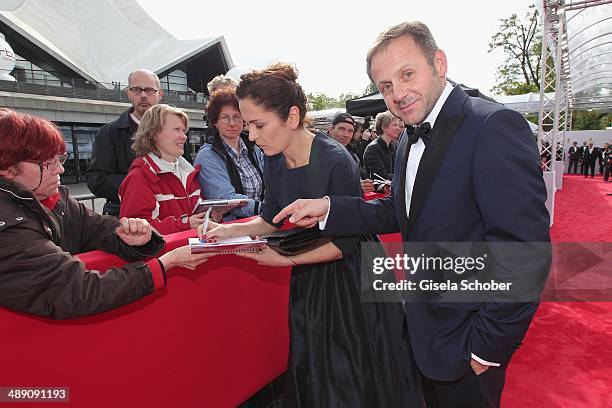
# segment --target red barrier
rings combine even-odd
[[[130,305],[91,317],[60,321],[40,318],[0,308],[0,386],[33,387],[69,387],[70,403],[44,403],[45,407],[59,406],[100,407],[236,407],[283,372],[286,368],[288,349],[288,289],[290,269],[258,266],[252,261],[231,255],[213,257],[196,270],[175,269],[170,272],[167,287]],[[78,255],[92,269],[105,270],[111,266],[126,263],[118,257],[99,251]],[[188,237],[196,236],[194,230],[166,236],[166,250],[171,250],[186,243]],[[400,241],[399,233],[381,237],[383,241]],[[0,407],[9,406],[0,402]]]
[[[54,321],[0,309],[0,386],[65,386],[70,388],[70,404],[45,403],[44,406],[115,407],[235,407],[283,372],[286,366],[288,347],[288,296],[289,268],[259,267],[252,261],[228,255],[212,258],[194,271],[174,269],[167,287],[154,294],[122,308],[95,316],[64,321]],[[98,251],[79,255],[88,267],[104,270],[113,265],[124,263],[120,258]],[[194,230],[167,236],[167,250],[185,244],[187,237],[194,236]]]
[[[382,198],[386,197],[388,194],[384,193],[370,192],[368,193],[364,193],[363,199],[368,200],[368,201],[371,200],[375,199]]]

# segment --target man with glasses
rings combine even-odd
[[[93,158],[91,166],[87,173],[87,184],[92,193],[107,200],[102,213],[117,216],[119,215],[119,199],[117,194],[119,187],[126,176],[135,157],[131,147],[133,140],[133,135],[136,131],[143,115],[151,107],[158,104],[163,96],[163,92],[160,88],[160,80],[155,73],[144,69],[139,69],[129,74],[128,85],[127,93],[132,106],[117,119],[107,124],[100,129],[95,139],[93,147]]]

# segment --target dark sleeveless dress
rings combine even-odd
[[[418,372],[404,330],[404,314],[400,303],[361,302],[361,283],[360,262],[362,251],[360,243],[366,241],[377,242],[376,237],[348,236],[337,238],[333,241],[345,256],[340,260],[317,264],[296,266],[292,270],[290,288],[290,353],[286,376],[286,392],[285,407],[318,408],[335,407],[366,408],[423,407],[423,403]],[[309,164],[300,168],[288,169],[282,154],[265,158],[264,179],[266,194],[261,216],[267,222],[273,225],[272,218],[285,206],[299,198],[317,198],[328,195],[361,196],[357,166],[345,148],[326,135],[317,134],[313,141]],[[369,245],[366,256],[385,256],[381,245]]]

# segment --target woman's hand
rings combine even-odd
[[[216,253],[208,253],[192,254],[189,244],[175,249],[159,257],[159,259],[167,270],[177,267],[181,267],[193,270],[199,265],[211,257],[217,255]]]
[[[271,249],[267,246],[264,246],[262,250],[258,252],[254,253],[244,252],[237,252],[236,255],[246,258],[254,260],[260,265],[267,266],[274,266],[278,267],[285,266],[293,266],[297,265],[293,259],[289,257],[283,256]]]
[[[205,232],[204,228],[204,224],[199,225],[197,229],[198,238],[201,240],[205,238],[205,234],[209,231],[216,228],[221,224],[211,221],[210,220],[208,224],[208,228]]]
[[[234,229],[236,225],[232,225],[218,224],[213,222],[209,222],[209,228],[207,232],[203,231],[203,227],[198,228],[198,237],[201,239],[205,239],[212,242],[224,239],[239,236]]]
[[[151,228],[149,224],[146,220],[137,218],[128,218],[124,217],[119,220],[120,224],[116,229],[117,236],[125,243],[130,246],[141,246],[147,244],[151,239]]]
[[[360,180],[361,188],[363,192],[364,193],[368,193],[374,191],[375,188],[374,185],[373,181],[369,179],[363,179],[365,180]]]
[[[201,212],[201,213],[194,214],[191,216],[189,218],[190,229],[193,229],[199,227],[204,221],[205,212]]]

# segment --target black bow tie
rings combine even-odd
[[[420,137],[425,145],[428,144],[432,129],[429,122],[425,122],[418,126],[414,127],[411,135],[409,140],[412,144],[417,142]]]

